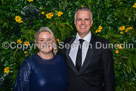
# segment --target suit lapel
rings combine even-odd
[[[95,46],[94,35],[92,33],[92,37],[90,42],[91,46],[89,46],[89,49],[88,49],[86,57],[82,67],[81,68],[79,72],[80,75],[88,66],[91,60]]]
[[[66,55],[69,65],[76,74],[79,74],[77,71],[76,67],[74,65],[72,60],[69,55],[69,54],[71,47],[70,48],[66,50]],[[74,42],[75,38],[76,37],[72,38],[70,42],[69,41],[70,47],[73,42]]]

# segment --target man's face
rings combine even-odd
[[[81,38],[85,37],[89,32],[91,27],[93,23],[93,20],[91,20],[91,16],[89,11],[79,10],[77,13],[76,18],[74,22],[79,35]]]

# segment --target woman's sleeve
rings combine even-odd
[[[27,61],[29,60],[25,60],[22,65],[18,73],[15,83],[13,91],[29,91],[29,84],[30,80],[31,68],[30,62]]]

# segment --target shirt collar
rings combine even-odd
[[[76,37],[76,41],[80,40],[78,39],[83,39],[87,42],[89,43],[91,39],[92,34],[91,31],[83,38],[81,38],[77,32]]]

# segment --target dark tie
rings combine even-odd
[[[80,44],[77,52],[76,65],[77,70],[79,71],[81,67],[82,59],[82,45],[84,41],[83,39],[79,39]]]

